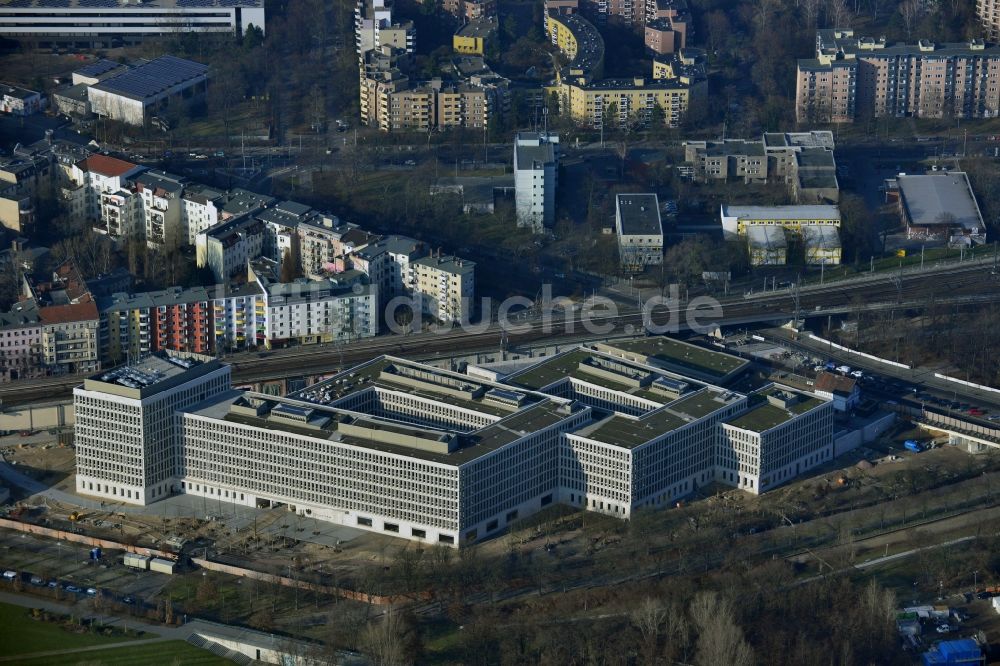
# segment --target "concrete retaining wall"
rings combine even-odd
[[[957,383],[969,387],[980,390],[996,393],[1000,393],[1000,389],[995,388],[963,380],[938,373],[934,373],[934,377],[944,380]]]
[[[0,430],[14,431],[19,430],[35,430],[68,426],[72,426],[75,421],[72,401],[36,405],[29,405],[9,406],[0,411]]]
[[[0,518],[0,528],[4,528],[45,537],[83,544],[92,547],[100,547],[104,550],[120,550],[137,553],[143,555],[173,559],[177,558],[175,554],[150,548],[137,547],[118,542],[66,531],[54,529],[4,518]]]
[[[905,369],[911,369],[911,366],[904,364],[892,361],[843,346],[828,340],[824,339],[813,334],[809,334],[809,339],[831,347],[835,349],[859,356],[860,357],[888,365]]]

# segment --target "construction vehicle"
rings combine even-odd
[[[69,516],[69,520],[72,522],[78,522],[84,518],[84,514],[79,511],[73,511]]]

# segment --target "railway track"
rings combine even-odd
[[[538,320],[513,321],[505,334],[500,324],[481,325],[474,331],[453,330],[445,333],[425,333],[385,336],[356,341],[344,346],[328,345],[236,354],[225,358],[232,367],[234,384],[273,380],[304,374],[323,374],[384,354],[403,356],[424,360],[440,356],[500,349],[502,335],[510,348],[544,339],[565,342],[642,333],[647,325],[664,326],[672,321],[677,322],[677,333],[687,328],[681,319],[688,304],[673,308],[652,308],[647,312],[595,312],[589,319],[592,330],[600,328],[589,335],[578,314],[568,317],[557,311],[549,322]],[[733,325],[787,319],[795,315],[796,305],[801,316],[824,316],[835,311],[841,314],[847,308],[870,308],[925,299],[945,303],[970,293],[1000,302],[1000,293],[993,294],[989,264],[971,263],[917,274],[890,275],[854,281],[804,287],[796,294],[789,289],[719,300],[723,316],[715,318],[700,317],[701,324]],[[6,406],[66,397],[83,376],[63,376],[32,380],[23,380],[0,388],[0,401]]]

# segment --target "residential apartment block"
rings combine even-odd
[[[476,75],[459,82],[448,82],[437,79],[424,82],[413,82],[396,68],[387,70],[367,69],[361,79],[361,117],[364,124],[379,127],[382,131],[406,130],[427,131],[452,127],[484,129],[493,114],[501,114],[509,104],[507,80],[494,74]]]
[[[108,367],[133,359],[139,359],[154,351],[169,350],[207,355],[215,351],[212,329],[212,312],[213,298],[210,290],[203,287],[184,288],[174,287],[163,290],[135,294],[117,293],[98,301],[100,313],[100,345],[102,362]]]
[[[346,342],[376,335],[380,326],[378,291],[361,271],[348,271],[333,278],[318,280],[299,279],[289,283],[278,282],[275,273],[278,264],[265,260],[251,263],[248,268],[249,282],[257,283],[261,293],[264,335],[267,348],[286,345],[291,342],[299,344],[311,344],[323,342]]]
[[[1000,3],[996,0],[976,0],[975,7],[977,17],[982,25],[987,39],[993,42],[1000,40]]]
[[[355,27],[356,47],[362,66],[368,52],[385,47],[411,54],[415,53],[416,32],[412,22],[394,23],[392,16],[392,0],[359,0],[355,8]]]
[[[901,44],[889,45],[885,40],[855,36],[852,30],[826,29],[817,32],[816,58],[798,61],[796,92],[796,111],[798,122],[852,122],[859,117],[991,118],[1000,114],[1000,47],[985,44],[981,40],[959,43],[935,43],[925,38],[914,45]]]
[[[106,225],[102,218],[102,207],[101,194],[123,191],[128,177],[139,173],[145,168],[133,163],[103,154],[93,154],[65,169],[65,177],[61,184],[62,198],[69,212],[97,225],[100,232],[102,224]]]
[[[44,376],[45,372],[42,350],[42,325],[34,303],[17,304],[7,313],[0,313],[0,381],[5,382]]]
[[[99,323],[97,304],[72,260],[68,260],[55,269],[48,280],[36,281],[27,276],[23,278],[20,298],[0,324],[0,340],[9,341],[7,346],[13,351],[13,363],[7,367],[17,370],[18,376],[48,374],[67,374],[93,371],[100,368],[98,333]]]
[[[4,113],[17,116],[27,116],[41,111],[43,107],[43,98],[39,92],[0,83],[0,113]]]
[[[409,264],[412,275],[412,293],[419,301],[422,312],[429,315],[442,322],[469,322],[475,312],[474,294],[475,290],[475,263],[453,256],[442,256],[438,255],[419,258]]]
[[[626,79],[603,79],[604,42],[596,28],[577,13],[560,13],[554,8],[547,17],[550,39],[571,62],[558,71],[556,83],[547,88],[547,93],[556,93],[560,106],[560,113],[568,116],[576,123],[599,129],[607,123],[613,127],[624,127],[633,124],[647,125],[659,116],[665,125],[678,126],[692,99],[707,93],[707,81],[703,63],[676,54],[664,62],[655,62],[651,81],[639,76]]]
[[[227,287],[223,295],[218,295],[213,299],[214,349],[216,353],[267,346],[267,321],[268,311],[264,288],[255,280],[243,284]]]
[[[263,255],[267,242],[267,232],[265,223],[251,215],[245,214],[220,223],[199,233],[196,239],[196,263],[199,268],[209,268],[218,284],[227,283],[230,278],[246,270],[247,262]]]
[[[691,177],[698,181],[741,179],[746,183],[784,182],[798,203],[838,202],[839,198],[839,183],[837,179],[833,134],[829,131],[812,131],[799,133],[765,133],[761,140],[728,139],[720,141],[685,141],[685,162],[691,166]]]
[[[529,227],[537,233],[543,233],[546,227],[551,228],[555,221],[555,198],[558,185],[559,153],[559,135],[553,132],[520,132],[515,135],[513,159],[516,216],[518,226]]]
[[[75,393],[79,493],[142,505],[172,494],[188,494],[245,506],[285,505],[301,515],[420,542],[459,547],[494,536],[511,524],[557,502],[627,520],[640,507],[664,507],[716,481],[758,494],[832,458],[832,404],[816,396],[773,385],[750,396],[623,358],[621,350],[579,346],[502,378],[486,379],[493,371],[473,367],[474,374],[461,374],[385,355],[284,398],[228,389],[228,367],[194,357],[157,355],[138,364],[88,379]],[[686,365],[706,370],[747,363],[720,353],[681,344]],[[651,357],[671,353],[673,347],[648,338],[639,346]]]
[[[497,17],[497,0],[444,0],[442,4],[444,10],[452,14],[457,17],[472,21],[488,18],[493,18]]]

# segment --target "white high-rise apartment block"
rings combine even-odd
[[[420,542],[456,546],[474,543],[555,502],[626,519],[639,507],[667,506],[714,480],[756,493],[792,478],[832,456],[832,404],[811,394],[772,385],[749,396],[625,357],[639,354],[664,365],[676,364],[732,379],[745,370],[748,362],[708,349],[647,339],[633,342],[630,349],[581,347],[552,356],[501,380],[484,367],[461,374],[393,357],[380,357],[284,398],[228,389],[228,371],[218,365],[196,365],[175,375],[142,361],[137,370],[159,377],[147,380],[127,374],[95,376],[76,392],[79,492],[142,503],[173,493],[195,494],[249,507],[282,504],[301,515]]]
[[[83,386],[74,389],[75,437],[77,469],[76,488],[79,493],[135,504],[144,505],[168,496],[172,491],[177,461],[175,412],[230,389],[230,368],[216,360],[192,355],[158,353],[130,366],[123,366],[86,379]]]
[[[550,132],[521,132],[516,135],[514,150],[515,198],[517,222],[519,226],[530,227],[537,233],[543,232],[545,228],[553,226],[555,211],[555,196],[558,182],[559,140],[558,134]]]

